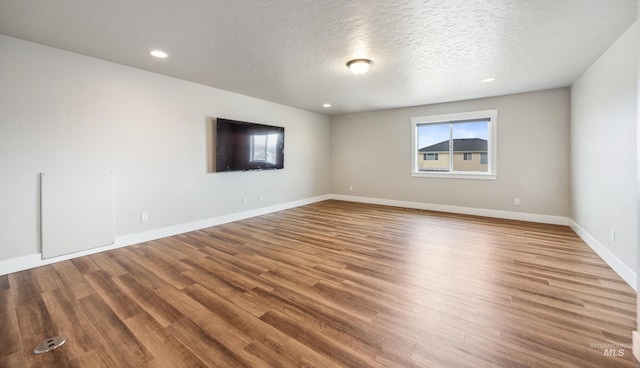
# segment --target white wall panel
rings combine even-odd
[[[113,170],[104,172],[66,172],[42,173],[41,177],[42,199],[41,197],[42,251],[42,259],[64,255],[114,243],[114,221]]]

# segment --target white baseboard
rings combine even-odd
[[[637,277],[635,272],[617,257],[602,244],[584,229],[572,220],[569,225],[579,237],[597,253],[613,270],[635,290],[637,291]]]
[[[58,257],[43,259],[40,253],[0,261],[0,275],[4,275],[79,257],[124,247],[131,245],[201,229],[214,226],[280,211],[305,205],[326,200],[331,199],[331,195],[324,195],[296,201],[240,212],[192,222],[138,233],[120,236],[116,237],[114,244],[107,246],[99,247]]]
[[[453,213],[526,221],[559,225],[570,226],[579,237],[588,245],[628,284],[637,291],[637,282],[636,273],[592,236],[572,220],[566,217],[535,214],[485,209],[454,206],[416,202],[402,201],[363,197],[340,195],[332,195],[331,198],[337,200],[410,208]]]
[[[402,201],[376,198],[339,195],[331,195],[332,199],[355,202],[384,205],[399,207],[427,210],[433,211],[453,213],[489,217],[532,222],[569,226],[569,218],[560,216],[545,215],[497,210],[436,204],[417,202]]]
[[[486,209],[435,204],[341,195],[325,195],[221,216],[133,234],[117,236],[114,244],[58,257],[45,259],[39,253],[0,261],[0,275],[3,275],[88,255],[188,232],[288,209],[331,199],[354,202],[374,204],[480,216],[569,226],[619,275],[635,290],[637,290],[636,273],[576,223],[565,217]]]
[[[235,213],[197,221],[153,230],[119,237],[116,240],[116,244],[123,243],[121,246],[133,245],[143,242],[171,236],[205,228],[241,220],[284,210],[331,199],[331,195],[324,195],[322,196],[314,197],[296,201]]]

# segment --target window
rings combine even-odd
[[[426,177],[440,177],[474,179],[496,179],[496,145],[497,111],[493,110],[431,116],[415,117],[411,119],[412,137],[412,175]]]

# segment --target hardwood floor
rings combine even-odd
[[[635,292],[568,228],[564,227],[334,201],[327,201],[8,275],[0,277],[0,367],[595,367],[640,367],[631,354],[631,333],[635,328]],[[68,336],[68,343],[51,352],[35,356],[31,351],[41,340],[58,335]]]

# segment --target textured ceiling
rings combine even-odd
[[[308,0],[0,0],[0,33],[10,36],[199,83],[328,115],[434,103],[568,86],[620,36],[637,18],[637,0],[391,0],[384,1]],[[361,57],[372,59],[375,63],[369,72],[361,76],[352,75],[345,65],[348,60]],[[171,56],[163,60],[152,58],[147,52],[155,48],[165,50]],[[481,83],[486,77],[497,77],[494,83]],[[332,103],[331,109],[322,108],[323,103]]]

